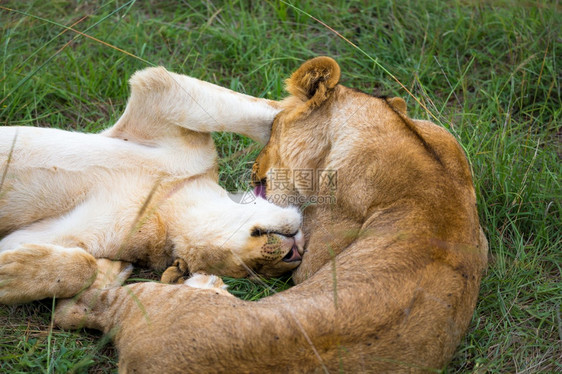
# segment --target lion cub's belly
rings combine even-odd
[[[57,217],[68,212],[85,200],[94,183],[93,178],[86,173],[70,172],[59,172],[55,169],[37,169],[15,168],[8,169],[0,195],[0,236],[14,230],[44,219]]]
[[[156,181],[139,173],[120,173],[115,175],[99,172],[90,174],[78,173],[59,173],[42,170],[33,170],[33,179],[28,176],[10,180],[6,184],[5,192],[0,199],[0,234],[8,234],[0,243],[0,250],[11,249],[25,243],[47,243],[69,248],[78,247],[84,249],[95,257],[104,257],[133,262],[141,262],[159,269],[166,266],[170,259],[171,244],[167,243],[166,224],[159,212],[158,206],[144,206]]]
[[[53,129],[18,127],[0,128],[0,175],[2,182],[0,186],[0,237],[12,231],[45,219],[62,216],[83,203],[93,195],[106,189],[112,195],[111,189],[121,190],[134,187],[130,183],[138,183],[140,178],[144,184],[150,185],[150,178],[155,180],[156,176],[142,170],[142,166],[150,165],[150,152],[142,152],[148,148],[94,134],[82,134]]]
[[[76,229],[62,233],[54,240],[58,245],[83,248],[97,258],[111,258],[140,264],[158,269],[162,269],[170,263],[172,246],[168,239],[166,222],[160,213],[158,206],[143,206],[150,193],[150,187],[136,190],[123,188],[122,193],[109,197],[104,194],[98,194],[77,207],[68,215]],[[93,216],[90,212],[97,212]]]

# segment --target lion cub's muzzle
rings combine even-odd
[[[283,274],[294,270],[301,264],[304,252],[304,237],[302,231],[298,230],[295,234],[286,235],[276,232],[269,232],[265,234],[267,238],[267,243],[262,246],[260,259],[257,262],[254,271],[262,276],[271,277],[279,276]]]
[[[283,237],[282,242],[282,247],[287,251],[285,255],[282,259],[282,261],[290,263],[300,261],[302,260],[302,256],[304,252],[304,236],[300,230],[293,236],[287,237]]]

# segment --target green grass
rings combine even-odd
[[[481,372],[503,372],[537,373],[562,371],[562,324],[561,320],[562,282],[561,178],[562,170],[561,90],[562,10],[558,2],[496,0],[488,2],[465,0],[437,1],[298,1],[298,8],[328,24],[361,49],[355,48],[306,15],[281,1],[90,1],[0,1],[0,5],[18,11],[0,10],[0,125],[34,125],[95,132],[112,124],[122,112],[128,96],[127,80],[135,70],[156,64],[252,95],[277,99],[283,97],[283,81],[302,61],[320,54],[335,57],[342,67],[342,83],[369,92],[377,91],[406,98],[411,116],[432,119],[448,128],[465,147],[474,171],[481,220],[490,243],[490,263],[470,329],[446,371],[450,373]],[[51,329],[51,301],[15,307],[0,307],[0,372],[115,371],[116,353],[99,335],[90,331],[74,333]],[[247,139],[231,134],[217,134],[215,138],[221,159],[221,182],[232,190],[244,185],[244,177],[259,149]],[[271,292],[248,281],[228,280],[235,295],[252,300]],[[127,52],[120,51],[60,27],[77,23],[74,28]],[[387,72],[404,84],[434,115],[429,115]],[[280,290],[288,287],[286,280],[272,281]]]

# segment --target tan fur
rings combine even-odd
[[[254,276],[256,272],[264,276],[275,276],[292,270],[300,264],[300,257],[295,251],[302,253],[301,215],[296,208],[285,209],[259,198],[245,204],[238,204],[218,185],[217,156],[210,132],[221,130],[246,134],[261,142],[267,139],[278,105],[268,100],[254,98],[160,68],[150,68],[136,73],[131,80],[131,96],[124,113],[117,123],[100,134],[83,134],[54,129],[0,126],[0,171],[3,175],[0,191],[0,303],[21,303],[52,296],[67,297],[74,295],[93,281],[96,271],[95,257],[133,262],[156,269],[163,269],[179,258],[190,272],[205,272],[236,277]]]
[[[173,264],[169,267],[162,273],[161,280],[162,283],[174,284],[181,283],[185,282],[185,276],[189,275],[189,269],[187,264],[184,260],[180,259],[176,259]]]
[[[103,291],[91,314],[85,316],[85,325],[107,331],[117,331],[114,340],[119,351],[121,372],[149,373],[162,370],[168,373],[205,372],[316,372],[382,373],[433,371],[443,369],[452,356],[472,317],[481,277],[487,263],[487,242],[479,225],[475,195],[468,163],[460,146],[447,131],[429,122],[409,119],[403,100],[376,98],[333,83],[339,79],[339,68],[333,60],[323,57],[306,62],[288,81],[288,89],[294,95],[282,103],[284,110],[275,119],[270,140],[256,161],[254,180],[266,183],[269,197],[287,195],[306,198],[331,194],[337,199],[330,204],[304,204],[306,248],[302,264],[294,273],[296,287],[256,302],[246,302],[211,291],[159,284],[139,284]],[[337,170],[337,189],[320,182],[313,191],[283,189],[270,180],[280,169],[296,169]]]
[[[69,249],[47,244],[25,244],[16,251],[0,252],[0,284],[1,288],[18,289],[17,293],[9,292],[2,298],[2,302],[7,304],[22,303],[54,296],[61,298],[69,298],[92,283],[96,275],[96,262],[92,256],[85,255],[81,249]],[[24,277],[31,282],[18,283],[19,277]],[[53,264],[58,264],[54,268]]]

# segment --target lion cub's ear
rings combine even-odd
[[[332,90],[337,84],[340,78],[340,68],[336,61],[328,57],[317,57],[307,61],[296,70],[287,81],[287,91],[291,94],[297,97],[303,101],[308,101],[308,104],[314,107],[319,105],[327,99]]]
[[[387,99],[388,104],[395,110],[405,115],[407,114],[407,110],[406,103],[402,98],[398,97],[393,97],[395,98],[391,98]]]

